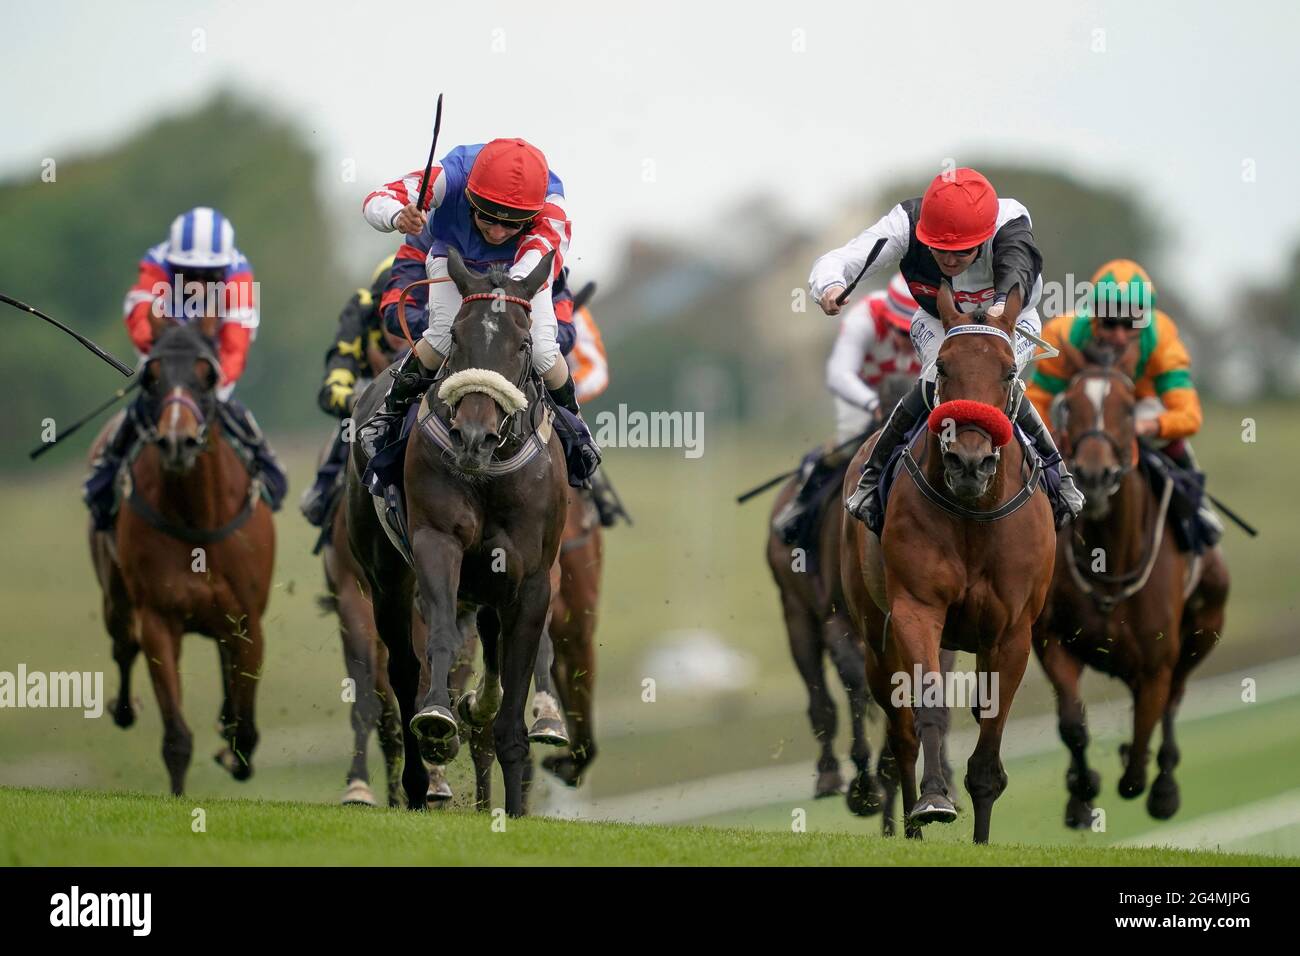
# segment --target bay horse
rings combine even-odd
[[[837,493],[852,453],[841,453],[843,462],[832,462],[827,489],[814,505],[812,540],[790,546],[776,530],[776,517],[798,491],[797,473],[778,492],[769,516],[766,559],[779,593],[790,650],[809,697],[808,716],[820,750],[816,765],[814,800],[845,794],[849,811],[864,817],[883,811],[882,828],[885,833],[893,832],[898,773],[887,747],[881,752],[877,774],[873,772],[870,746],[865,729],[865,718],[871,702],[865,678],[865,649],[851,620],[841,585],[839,543],[845,513]],[[857,771],[846,789],[834,743],[839,718],[824,671],[827,656],[848,695],[851,738],[850,757]],[[879,410],[873,424],[877,429],[883,420],[880,413],[892,408],[913,383],[907,375],[890,375],[881,384]],[[953,652],[944,651],[944,670],[951,669]],[[946,780],[952,781],[951,770],[947,767],[945,730],[944,759]]]
[[[926,431],[910,442],[902,459],[911,480],[898,479],[890,493],[882,539],[857,521],[843,520],[840,541],[841,579],[853,623],[864,632],[868,685],[888,719],[888,740],[901,777],[906,836],[919,839],[923,824],[953,821],[957,815],[943,776],[941,758],[945,706],[927,691],[943,687],[941,648],[972,651],[992,693],[980,701],[978,742],[968,762],[965,783],[974,807],[974,842],[988,842],[993,805],[1008,782],[999,754],[1004,726],[1030,654],[1031,628],[1045,601],[1055,550],[1052,509],[1039,481],[1039,466],[1012,437],[1011,421],[1020,392],[1011,336],[1015,334],[1012,322],[1001,316],[981,323],[956,310],[950,285],[943,283],[936,301],[946,335],[936,360],[935,405]],[[843,496],[849,498],[876,437],[859,449],[845,477]],[[926,755],[918,798],[916,763],[920,747]]]
[[[164,722],[163,755],[173,795],[183,795],[194,739],[182,712],[178,665],[183,634],[194,631],[216,640],[225,694],[218,723],[226,743],[215,758],[236,780],[247,780],[253,773],[252,756],[258,741],[254,704],[262,669],[264,641],[262,617],[268,604],[274,558],[274,530],[270,508],[261,497],[260,488],[220,430],[215,390],[220,366],[211,340],[195,325],[165,327],[160,333],[142,370],[142,446],[126,467],[128,487],[111,533],[90,531],[92,559],[103,595],[103,614],[120,674],[120,691],[111,705],[115,724],[126,729],[135,722],[135,710],[130,690],[131,668],[143,648]],[[110,421],[92,449],[92,460],[116,424]]]
[[[566,469],[559,439],[551,426],[553,412],[532,366],[528,305],[548,277],[554,253],[547,254],[528,276],[515,280],[503,269],[474,273],[453,249],[448,256],[449,275],[463,299],[452,329],[452,346],[430,392],[422,399],[403,463],[406,527],[413,568],[384,531],[374,498],[360,480],[367,465],[359,442],[353,444],[347,479],[348,540],[369,587],[378,631],[389,652],[389,677],[401,708],[405,749],[403,784],[411,809],[425,807],[428,774],[424,765],[450,762],[460,749],[458,714],[474,727],[493,719],[493,746],[505,780],[505,810],[514,817],[524,813],[524,776],[530,748],[523,715],[539,643],[551,600],[551,575],[566,518]],[[485,672],[478,687],[453,705],[449,675],[464,641],[458,618],[466,608],[475,610]],[[411,639],[411,614],[418,583],[419,610],[427,625],[427,640],[419,657]],[[364,421],[383,400],[383,389],[371,386],[361,397],[353,414]]]
[[[1046,607],[1035,628],[1034,649],[1057,695],[1060,737],[1072,756],[1067,776],[1066,827],[1085,829],[1093,824],[1092,800],[1100,793],[1100,776],[1087,762],[1088,734],[1079,683],[1085,665],[1125,682],[1134,700],[1132,740],[1120,750],[1124,769],[1117,788],[1121,798],[1134,799],[1146,790],[1150,744],[1157,724],[1162,725],[1162,742],[1157,754],[1158,773],[1146,801],[1148,814],[1162,820],[1175,815],[1181,800],[1173,772],[1180,758],[1173,726],[1188,674],[1207,656],[1222,634],[1229,581],[1221,550],[1216,547],[1199,559],[1178,549],[1168,515],[1173,483],[1167,479],[1159,496],[1140,467],[1135,415],[1137,401],[1132,377],[1138,358],[1138,341],[1122,353],[1063,345],[1068,367],[1076,370],[1052,411],[1062,439],[1061,450],[1086,497],[1084,510],[1070,531],[1059,534],[1055,573]]]

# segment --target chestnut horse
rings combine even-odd
[[[944,283],[936,300],[946,335],[936,360],[936,400],[944,399],[930,416],[930,430],[911,443],[903,459],[911,480],[898,479],[889,497],[883,536],[880,540],[859,521],[845,520],[840,541],[842,585],[854,624],[864,629],[869,687],[888,718],[888,740],[902,779],[906,835],[919,839],[924,823],[952,821],[957,816],[941,770],[945,702],[926,691],[942,687],[941,647],[976,653],[978,673],[992,693],[980,701],[978,742],[968,762],[965,784],[974,806],[974,841],[988,842],[992,808],[1008,782],[999,754],[1004,726],[1030,654],[1031,628],[1043,605],[1051,577],[1055,543],[1051,505],[1039,484],[1039,466],[1011,436],[1010,418],[1020,394],[1012,343],[1014,308],[982,325],[956,309],[950,285]],[[844,497],[851,495],[875,438],[860,448],[845,477]],[[926,755],[918,799],[916,768],[919,743]]]
[[[896,768],[887,747],[881,751],[877,774],[873,772],[864,719],[871,700],[866,684],[864,648],[849,616],[841,585],[839,543],[845,512],[837,493],[853,452],[827,452],[844,458],[837,464],[829,457],[833,471],[811,517],[814,540],[791,547],[775,529],[776,517],[797,491],[798,476],[793,477],[779,490],[769,515],[766,559],[778,588],[791,653],[809,696],[808,716],[821,750],[816,763],[815,800],[844,794],[850,812],[863,817],[883,811],[882,828],[887,835],[893,832],[897,777]],[[828,656],[849,698],[851,739],[850,757],[857,771],[846,791],[834,745],[837,728],[837,712],[825,675],[825,660]],[[891,375],[881,384],[880,413],[888,412],[911,386],[912,380],[905,375]],[[944,668],[951,669],[953,652],[944,651]],[[944,751],[945,779],[953,780],[947,764],[945,739]],[[882,416],[878,412],[874,425],[878,428]]]
[[[142,396],[135,407],[141,410],[142,448],[127,467],[129,487],[111,533],[90,531],[92,559],[103,594],[103,612],[122,682],[112,708],[115,723],[124,728],[134,724],[135,712],[130,690],[131,666],[143,648],[164,722],[163,755],[173,795],[182,795],[193,748],[193,737],[182,712],[178,665],[183,634],[194,631],[217,640],[225,696],[219,719],[226,745],[216,756],[217,762],[241,782],[253,775],[252,756],[258,741],[255,719],[255,699],[263,661],[262,616],[268,604],[274,557],[274,530],[269,506],[262,500],[259,487],[220,431],[215,391],[220,367],[211,341],[195,326],[171,326],[160,332],[144,368]],[[108,436],[112,421],[97,441],[91,458]]]
[[[1151,817],[1168,820],[1179,809],[1179,789],[1172,773],[1179,759],[1173,723],[1189,672],[1206,657],[1222,633],[1228,588],[1227,567],[1217,546],[1200,560],[1177,549],[1168,516],[1172,482],[1158,496],[1139,466],[1133,374],[1138,355],[1136,340],[1124,355],[1062,346],[1071,368],[1078,369],[1052,410],[1061,429],[1061,450],[1086,497],[1085,509],[1071,529],[1059,535],[1055,575],[1046,607],[1035,628],[1034,648],[1057,695],[1060,735],[1071,756],[1065,824],[1086,830],[1093,822],[1092,800],[1100,792],[1100,778],[1085,759],[1088,737],[1079,683],[1085,665],[1125,682],[1134,698],[1133,739],[1120,750],[1125,768],[1118,785],[1119,796],[1131,800],[1145,791],[1150,743],[1157,723],[1162,724],[1162,742],[1157,754],[1158,773],[1146,802]]]
[[[467,268],[454,249],[448,255],[449,275],[463,299],[452,329],[452,349],[423,403],[403,458],[406,526],[414,570],[387,535],[371,494],[360,481],[367,465],[360,443],[354,443],[346,482],[349,543],[370,588],[379,635],[389,651],[389,677],[402,711],[405,752],[403,783],[411,809],[424,808],[428,779],[424,761],[437,765],[454,759],[460,744],[457,710],[473,726],[495,717],[492,742],[505,779],[505,809],[512,817],[524,813],[524,780],[529,748],[524,712],[536,655],[551,600],[551,574],[566,518],[566,470],[560,443],[551,426],[553,412],[531,364],[529,302],[548,277],[554,253],[548,254],[526,278],[514,279],[498,268],[483,276]],[[475,609],[485,671],[478,693],[470,692],[453,711],[449,676],[464,640],[458,619],[465,608]],[[417,595],[427,626],[427,641],[419,657],[411,639],[412,601]],[[372,386],[361,396],[354,414],[362,421],[382,402],[384,389]]]

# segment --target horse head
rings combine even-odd
[[[1062,437],[1061,451],[1086,498],[1084,516],[1092,520],[1103,520],[1109,512],[1111,498],[1119,489],[1124,479],[1135,467],[1138,456],[1135,415],[1136,403],[1135,388],[1127,362],[1130,356],[1107,349],[1088,347],[1079,354],[1079,367],[1054,407],[1053,417]]]
[[[151,350],[142,375],[143,406],[149,419],[144,433],[146,440],[159,446],[164,470],[181,473],[188,472],[207,445],[212,421],[217,411],[216,387],[220,376],[220,367],[213,343],[196,326],[180,325],[166,327],[159,335]]]
[[[945,480],[950,491],[961,501],[975,501],[987,492],[999,465],[1000,448],[1012,437],[1008,415],[1014,404],[1017,371],[1012,343],[1013,321],[965,313],[957,309],[950,284],[944,282],[935,300],[946,335],[936,359],[935,408],[930,417],[930,429],[939,436]]]
[[[549,277],[555,253],[548,253],[524,279],[513,279],[505,268],[493,267],[483,275],[467,267],[454,248],[448,254],[448,273],[463,298],[461,308],[452,326],[452,345],[438,395],[452,411],[449,426],[455,468],[467,474],[482,474],[503,438],[511,417],[527,409],[528,401],[524,389],[531,367],[530,302]]]

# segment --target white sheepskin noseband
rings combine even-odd
[[[489,369],[472,368],[457,372],[447,377],[439,388],[438,397],[452,407],[456,406],[465,395],[476,392],[488,395],[509,415],[527,407],[527,399],[523,392],[499,373]]]

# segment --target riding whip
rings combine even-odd
[[[125,396],[141,384],[141,379],[137,378],[129,384],[117,390],[110,399],[98,406],[92,411],[61,431],[52,441],[45,443],[29,452],[29,459],[34,460],[49,450],[55,445],[75,432]]]
[[[736,500],[737,504],[742,504],[759,494],[784,481],[798,473],[800,469],[796,468],[783,473],[738,496]],[[841,443],[822,455],[822,459],[861,443],[875,431],[874,427]]]
[[[842,305],[853,291],[864,276],[883,248],[887,240],[882,236],[876,243],[857,276],[841,294],[835,300],[837,305]]]
[[[443,95],[439,93],[437,100],[433,138],[427,162],[421,180],[417,198],[417,209],[423,209],[427,189],[435,156],[440,127],[442,112]]]
[[[114,357],[93,341],[39,310],[29,305],[4,294],[0,292],[0,300],[17,308],[35,315],[58,328],[74,338],[86,348],[128,378],[134,374],[134,370]]]

